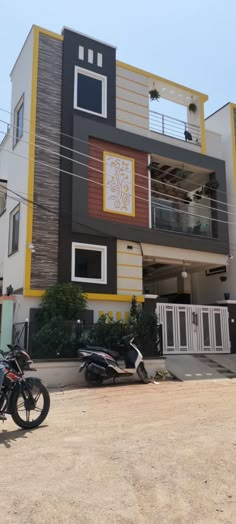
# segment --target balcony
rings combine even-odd
[[[150,110],[149,113],[149,127],[150,131],[181,140],[188,142],[200,147],[201,145],[201,136],[200,127],[196,125],[188,123],[166,115]]]
[[[152,228],[157,229],[190,235],[212,238],[211,220],[209,216],[203,217],[199,217],[194,214],[194,209],[191,210],[190,204],[185,204],[163,199],[154,199],[151,204],[152,214]]]
[[[218,185],[215,174],[203,168],[186,164],[183,166],[180,162],[176,162],[162,158],[157,155],[151,155],[151,163],[149,167],[151,175],[151,227],[154,229],[159,229],[172,232],[209,238],[216,238],[218,233],[217,222],[213,219],[217,218],[216,199],[216,192]]]

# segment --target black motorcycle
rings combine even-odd
[[[11,352],[7,353],[0,351],[2,357],[0,362],[5,366],[5,373],[2,388],[0,392],[0,412],[3,414],[10,414],[14,422],[21,428],[26,429],[30,429],[38,427],[46,419],[50,406],[50,397],[47,389],[40,379],[35,377],[24,377],[24,371],[37,371],[30,366],[33,362],[28,354],[18,345],[7,345]]]

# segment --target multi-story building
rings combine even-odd
[[[205,277],[205,272],[229,265],[229,250],[225,160],[224,151],[229,147],[227,139],[222,141],[222,128],[215,115],[204,122],[204,104],[209,97],[194,90],[117,60],[115,47],[66,28],[59,35],[33,25],[11,73],[12,86],[11,121],[0,152],[1,201],[0,233],[1,237],[0,264],[3,280],[3,295],[10,286],[13,290],[13,300],[2,298],[2,308],[14,311],[14,321],[23,321],[38,306],[45,289],[59,281],[79,283],[87,294],[89,309],[94,320],[103,312],[109,312],[116,318],[124,318],[128,312],[133,294],[141,304],[150,296],[157,295],[162,302],[206,304],[224,298],[224,291],[210,295],[212,277]],[[152,110],[159,105],[150,101],[150,91],[186,109],[185,121]],[[186,339],[187,324],[179,312],[183,325]]]

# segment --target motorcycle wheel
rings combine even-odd
[[[138,375],[141,381],[146,384],[150,383],[150,381],[148,377],[148,374],[146,370],[143,362],[141,362],[138,367],[137,372]]]
[[[31,391],[35,404],[35,409],[31,410],[27,410],[25,405],[25,401],[21,393],[17,394],[15,401],[15,409],[12,414],[12,418],[16,425],[23,429],[32,429],[38,427],[44,421],[48,414],[50,406],[50,397],[47,389],[43,383],[39,382],[33,382],[33,385]]]
[[[85,373],[85,377],[86,383],[90,386],[94,387],[99,386],[101,386],[103,382],[103,377],[100,376],[100,375],[93,373],[86,368]]]

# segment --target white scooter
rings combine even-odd
[[[115,348],[109,349],[97,346],[89,346],[78,350],[78,357],[82,362],[80,369],[80,372],[85,369],[85,378],[88,385],[93,386],[101,385],[105,380],[112,379],[114,382],[116,378],[131,376],[137,373],[141,381],[145,383],[150,383],[146,369],[145,369],[143,356],[135,341],[135,335],[129,335],[122,338]],[[123,365],[117,362],[121,360],[123,361]]]

